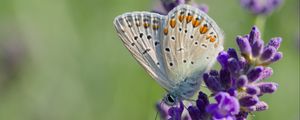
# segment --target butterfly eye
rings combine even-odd
[[[167,97],[167,101],[170,103],[174,103],[175,101],[172,95],[169,94]]]

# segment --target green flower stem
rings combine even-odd
[[[254,24],[259,28],[261,33],[261,38],[264,32],[265,25],[266,21],[266,16],[258,15],[257,17],[256,15],[255,22]]]

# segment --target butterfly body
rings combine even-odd
[[[193,96],[200,88],[202,72],[203,73],[212,66],[218,53],[223,49],[223,34],[214,21],[206,14],[196,8],[186,5],[180,5],[175,8],[166,16],[148,12],[136,12],[126,13],[115,18],[114,23],[119,36],[122,40],[125,46],[137,60],[146,70],[168,93],[163,100],[170,105],[176,104],[178,101],[185,100]]]

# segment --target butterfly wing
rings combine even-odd
[[[196,8],[186,5],[180,5],[169,12],[168,16],[164,30],[162,47],[162,51],[165,64],[166,65],[165,70],[168,75],[169,79],[179,82],[189,77],[199,75],[212,66],[218,53],[223,49],[223,34],[220,29],[214,21],[205,13]]]
[[[132,12],[130,13],[126,13],[115,18],[114,23],[116,29],[120,38],[121,38],[123,42],[125,47],[129,50],[134,57],[144,68],[162,87],[169,91],[174,87],[175,83],[167,78],[166,72],[164,68],[165,66],[163,60],[163,56],[161,52],[161,42],[162,30],[166,20],[166,17],[158,14],[146,12]]]

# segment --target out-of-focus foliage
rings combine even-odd
[[[116,120],[120,119],[127,120],[135,120],[154,119],[156,112],[154,108],[155,102],[164,95],[164,91],[138,64],[124,47],[117,36],[112,23],[114,17],[125,12],[140,10],[147,11],[153,7],[154,2],[149,0],[78,0],[0,0],[0,7],[0,120],[7,120]],[[272,96],[265,95],[262,99],[268,102],[270,109],[255,116],[255,120],[282,120],[299,119],[299,30],[299,0],[285,0],[284,4],[270,16],[268,17],[264,32],[264,40],[278,36],[284,38],[280,50],[285,56],[280,62],[273,64],[274,74],[269,80],[279,83],[279,90]],[[198,0],[198,2],[205,3],[209,6],[209,14],[226,33],[225,48],[235,47],[235,36],[248,33],[254,22],[254,17],[241,7],[238,0]]]

